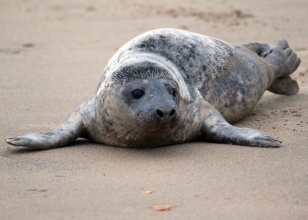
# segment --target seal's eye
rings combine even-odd
[[[170,92],[171,92],[172,96],[174,96],[175,98],[176,94],[176,89],[174,88],[172,88]]]
[[[144,92],[143,91],[139,89],[136,89],[132,91],[131,94],[133,97],[133,98],[138,99],[140,99],[144,94]]]

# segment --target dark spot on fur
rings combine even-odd
[[[52,132],[46,132],[43,134],[50,136],[54,135],[54,133]]]

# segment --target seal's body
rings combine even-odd
[[[273,47],[267,44],[254,43],[240,46],[233,46],[222,41],[186,31],[173,29],[159,29],[144,33],[124,45],[111,59],[106,67],[95,96],[82,104],[73,112],[64,124],[52,132],[27,134],[7,139],[8,144],[44,149],[65,146],[79,137],[84,137],[98,143],[123,147],[145,147],[162,146],[190,141],[200,137],[204,137],[212,141],[254,146],[275,147],[280,145],[279,141],[253,129],[235,127],[229,124],[238,121],[247,115],[256,105],[266,90],[279,94],[291,95],[300,91],[297,82],[291,79],[289,75],[295,71],[300,64],[300,60],[290,48],[285,40],[280,41]]]

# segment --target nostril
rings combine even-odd
[[[159,110],[156,111],[158,116],[162,118],[164,117],[164,114]]]
[[[171,117],[175,115],[176,112],[175,109],[171,109],[173,110],[170,112],[170,115]]]

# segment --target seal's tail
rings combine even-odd
[[[299,66],[301,61],[294,51],[291,50],[286,40],[281,40],[276,43],[276,44],[272,50],[274,51],[275,50],[283,55],[284,59],[281,64],[282,67],[280,73],[278,74],[278,78],[275,79],[268,89],[270,91],[277,94],[290,95],[296,94],[299,90],[300,89],[298,84],[296,80],[293,79],[289,76],[294,72],[295,72],[298,67]]]

